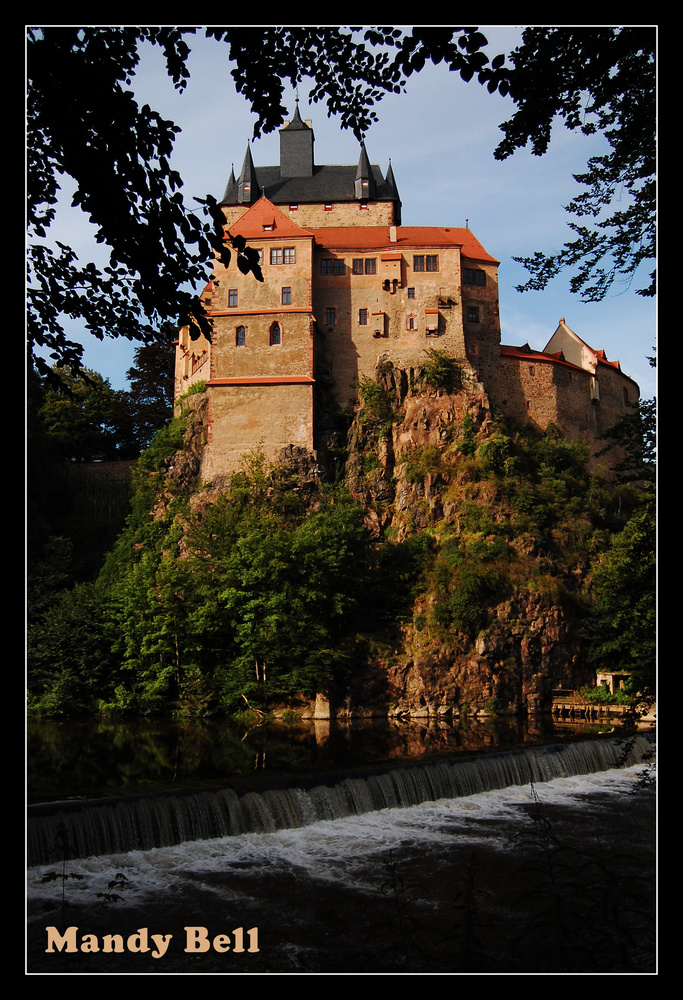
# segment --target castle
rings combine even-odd
[[[298,109],[280,131],[280,164],[256,169],[248,146],[239,178],[232,170],[221,205],[230,235],[241,236],[259,253],[264,281],[218,264],[202,298],[213,323],[212,340],[191,339],[189,328],[180,329],[176,349],[175,399],[199,381],[205,382],[209,403],[209,429],[202,473],[205,480],[237,468],[242,455],[258,447],[272,460],[288,445],[316,451],[321,390],[329,404],[341,408],[355,398],[357,382],[364,376],[372,377],[380,360],[406,369],[424,364],[428,347],[435,347],[463,363],[496,412],[543,430],[552,421],[568,436],[594,442],[638,401],[639,387],[600,351],[587,346],[561,319],[544,350],[502,345],[498,291],[498,261],[484,249],[469,228],[401,226],[401,204],[391,165],[385,174],[370,162],[363,145],[356,165],[319,166],[314,159],[314,133],[310,122],[301,119]]]

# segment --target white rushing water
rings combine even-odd
[[[183,880],[191,876],[195,883],[218,872],[258,870],[300,872],[319,882],[341,883],[356,888],[376,870],[375,861],[389,851],[404,850],[409,846],[422,853],[442,850],[453,844],[490,847],[502,851],[511,848],[526,829],[530,830],[529,814],[536,802],[531,786],[509,788],[403,808],[384,809],[362,815],[318,822],[304,828],[264,833],[251,833],[117,855],[67,861],[67,868],[86,877],[68,883],[68,892],[75,898],[103,890],[114,871],[127,875],[124,906],[143,907],[148,900],[167,892],[173,895]],[[632,791],[646,769],[646,764],[629,768],[553,780],[534,789],[542,805],[571,805],[594,811],[596,796],[620,799]],[[28,902],[34,913],[55,898],[55,883],[40,884],[43,874],[57,870],[54,864],[28,869]]]

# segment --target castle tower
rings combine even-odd
[[[314,136],[313,129],[300,118],[298,103],[292,120],[280,132],[280,178],[298,177],[312,177],[314,170]]]

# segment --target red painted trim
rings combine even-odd
[[[207,386],[253,385],[271,385],[294,384],[314,384],[315,380],[313,377],[304,375],[301,376],[295,375],[289,376],[264,376],[242,377],[230,377],[214,378],[210,379],[206,382]]]

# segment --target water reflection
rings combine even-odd
[[[550,715],[526,720],[500,718],[481,720],[399,722],[383,719],[347,722],[332,721],[298,722],[292,726],[271,722],[250,727],[231,721],[194,722],[161,720],[31,721],[28,726],[27,795],[29,803],[79,796],[96,796],[210,786],[255,774],[292,776],[431,756],[498,748],[509,748],[562,738],[576,728],[553,724]],[[589,736],[586,726],[575,729]]]

